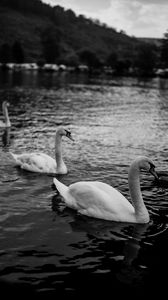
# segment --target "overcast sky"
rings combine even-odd
[[[105,23],[109,26],[114,28],[118,31],[123,29],[128,35],[138,37],[155,37],[162,38],[164,33],[168,30],[168,0],[42,0],[42,1],[51,5],[59,5],[67,9],[72,9],[77,15],[82,14],[89,18],[99,19],[103,23]]]

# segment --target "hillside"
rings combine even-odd
[[[5,44],[7,44],[11,47],[17,41],[20,43],[24,52],[24,62],[35,62],[42,60],[56,62],[66,62],[66,60],[72,61],[80,59],[80,51],[88,50],[95,54],[98,59],[103,63],[111,53],[116,53],[120,58],[129,59],[135,53],[133,53],[141,42],[137,39],[128,36],[122,32],[118,32],[112,28],[108,28],[105,24],[101,24],[97,21],[88,19],[81,15],[77,17],[72,10],[66,10],[60,6],[52,7],[37,0],[1,0],[0,5],[0,47]]]
[[[158,47],[160,47],[162,45],[163,39],[161,38],[145,38],[147,37],[143,38],[143,37],[137,39],[141,42],[143,42],[156,45]]]
[[[14,10],[6,8],[0,8],[0,46],[4,43],[9,43],[7,44],[12,45],[15,41],[19,41],[24,49],[26,61],[35,61],[39,59],[42,55],[41,39],[40,35],[43,30],[48,25],[49,21],[30,14],[26,16]]]

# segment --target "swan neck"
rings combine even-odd
[[[55,144],[55,156],[58,169],[62,164],[63,162],[62,151],[62,136],[58,133],[56,133]]]
[[[145,205],[143,199],[140,186],[140,170],[138,165],[136,164],[132,164],[129,171],[128,178],[129,187],[131,199],[135,210],[135,213],[137,220],[142,221],[140,220],[147,222],[149,221],[149,215]]]
[[[10,122],[8,112],[8,108],[5,106],[3,106],[3,112],[5,120],[5,122],[6,126],[10,126]]]

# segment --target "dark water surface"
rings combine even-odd
[[[167,290],[168,246],[168,186],[160,186],[156,185],[151,175],[143,173],[141,177],[141,185],[144,201],[150,213],[150,221],[148,225],[128,224],[93,219],[77,215],[74,211],[67,209],[52,187],[53,176],[41,175],[19,170],[15,167],[9,152],[21,153],[27,151],[42,151],[54,157],[54,146],[55,130],[61,125],[71,130],[75,143],[63,138],[63,155],[69,170],[69,174],[57,177],[67,185],[80,180],[99,180],[112,185],[121,191],[130,200],[127,180],[128,168],[133,159],[139,155],[146,155],[153,159],[157,170],[168,171],[168,81],[162,79],[142,80],[127,78],[89,78],[83,74],[78,75],[62,73],[58,75],[32,72],[15,73],[0,73],[0,105],[6,98],[10,103],[9,111],[12,128],[8,131],[0,129],[0,280],[1,291],[5,290],[6,296],[10,290],[17,295],[52,295],[61,297],[99,295],[105,296],[115,293],[131,296],[161,294]]]

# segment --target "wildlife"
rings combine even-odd
[[[63,200],[67,206],[73,209],[77,210],[78,213],[91,217],[112,221],[122,222],[139,223],[148,223],[150,218],[148,211],[144,203],[141,191],[140,184],[140,173],[142,169],[150,173],[156,178],[158,178],[155,170],[155,166],[152,160],[145,156],[140,156],[133,161],[130,166],[128,173],[128,182],[131,199],[131,203],[116,189],[109,185],[105,183],[97,181],[80,181],[67,186],[60,182],[58,179],[54,178],[53,181],[57,190],[63,198]]]
[[[52,174],[67,174],[68,170],[66,165],[63,159],[62,148],[62,139],[64,136],[69,139],[73,141],[75,140],[73,139],[70,131],[61,127],[56,131],[55,138],[55,158],[53,158],[45,153],[39,152],[24,153],[20,154],[15,154],[11,152],[10,153],[14,159],[15,163],[16,166],[21,167],[19,168],[32,172],[34,172]]]
[[[4,101],[3,101],[2,105],[2,109],[4,120],[5,121],[1,121],[0,119],[0,127],[2,128],[6,128],[11,127],[11,123],[9,117],[8,108],[10,104],[8,103],[10,102]]]

